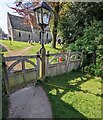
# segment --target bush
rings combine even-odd
[[[95,63],[97,64],[92,64],[89,66],[85,66],[84,68],[84,72],[90,73],[91,74],[97,76],[103,77],[103,72],[101,66],[102,65]]]
[[[103,71],[102,73],[103,65],[103,21],[95,21],[94,19],[93,23],[90,24],[92,25],[89,25],[84,28],[84,32],[83,36],[79,37],[73,44],[72,42],[69,46],[68,45],[69,49],[76,51],[79,51],[83,53],[83,62],[82,66],[84,71],[97,76],[101,76],[102,78]]]

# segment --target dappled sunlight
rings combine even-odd
[[[84,74],[77,72],[71,72],[63,75],[59,75],[52,77],[47,78],[46,81],[46,86],[45,86],[49,96],[49,98],[52,104],[54,113],[53,111],[54,116],[64,118],[101,118],[101,99],[103,99],[101,93],[101,79],[100,79],[97,77],[92,76]],[[56,112],[57,111],[59,112]]]
[[[60,93],[62,93],[65,91],[62,89],[57,89],[59,90],[55,89],[51,89],[53,90],[49,91],[49,94],[56,95],[57,95],[58,91]]]
[[[91,79],[85,83],[82,84],[81,87],[82,90],[86,90],[91,93],[94,94],[95,94],[95,95],[100,93],[101,95],[101,85],[100,80],[99,78],[96,82],[94,79]],[[99,86],[99,87],[98,88],[98,86]]]
[[[49,91],[49,94],[56,95],[57,95],[57,93],[56,89],[51,89],[53,90]]]
[[[86,117],[89,118],[100,118],[101,116],[101,98],[89,93],[83,93],[81,90],[80,92],[76,91],[74,92],[68,92],[61,97],[61,100],[66,103],[70,105]],[[96,112],[97,114],[94,113]]]

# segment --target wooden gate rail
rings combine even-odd
[[[8,95],[12,90],[12,87],[14,90],[14,88],[18,89],[20,85],[21,87],[26,85],[28,83],[34,82],[34,84],[39,77],[40,58],[39,60],[39,58],[40,56],[38,51],[36,55],[24,56],[17,56],[5,57],[2,55],[3,70],[5,74],[3,76],[4,78],[7,91]],[[34,67],[27,69],[25,68],[25,64],[26,62],[31,64]],[[21,70],[13,70],[16,65],[18,64],[21,63]],[[7,66],[7,62],[12,62],[12,64]],[[36,64],[35,62],[30,60],[31,59],[36,59]]]
[[[9,94],[12,88],[16,87],[18,89],[17,85],[18,86],[21,86],[32,82],[35,83],[40,77],[40,62],[42,62],[42,56],[41,56],[38,51],[36,55],[22,56],[18,56],[4,57],[2,54],[3,71],[3,79],[5,80],[5,84],[8,95]],[[79,52],[72,52],[70,51],[62,53],[49,54],[49,52],[48,50],[45,56],[45,71],[46,75],[44,76],[52,76],[65,73],[66,72],[70,71],[79,67],[82,61],[82,54]],[[21,70],[15,70],[14,67],[19,64],[20,62],[21,64]],[[28,69],[26,69],[25,64],[26,63],[30,63],[33,67]],[[8,61],[9,62],[12,62],[11,65],[7,66]],[[62,60],[61,62],[58,60],[61,56]],[[35,62],[30,59],[34,59],[37,61]],[[56,62],[55,60],[56,58]]]
[[[47,51],[46,57],[47,55],[46,66],[46,76],[52,76],[65,73],[66,72],[70,71],[79,67],[82,61],[82,54],[81,53],[77,51],[78,52],[72,52],[70,51],[63,53],[49,54],[49,51]],[[56,63],[52,63],[53,61],[54,60],[60,58],[58,57],[62,57],[63,61],[61,62],[59,62],[58,59]],[[50,57],[53,56],[53,57],[51,60]]]

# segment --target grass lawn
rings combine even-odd
[[[36,43],[30,44],[26,42],[12,41],[12,45],[11,45],[9,40],[0,40],[0,42],[6,45],[12,52],[17,50],[18,51],[18,50],[22,50],[26,48],[27,47],[31,46],[30,50],[29,48],[28,51],[25,51],[24,55],[31,55],[36,54],[36,52],[40,51],[41,45],[42,44]],[[51,53],[57,53],[62,51],[62,46],[59,45],[58,44],[56,49],[52,48],[51,44],[45,44],[45,48],[47,52],[48,51]],[[30,63],[26,63],[26,68],[32,68],[33,67]],[[3,52],[4,54],[4,56],[9,56],[8,52]],[[36,59],[29,59],[32,61],[36,63]],[[50,57],[50,58],[51,59],[53,56]],[[21,51],[19,51],[20,54]],[[15,54],[14,54],[15,56],[17,55]]]
[[[41,44],[37,43],[30,44],[26,42],[12,41],[12,45],[11,45],[9,40],[0,40],[0,43],[5,44],[9,49],[13,51],[20,50],[24,49],[30,46],[32,47],[27,51],[26,50],[25,55],[37,54],[35,53],[38,52],[40,50],[41,46]],[[47,44],[45,45],[46,51],[50,51],[50,53],[56,53],[61,52],[62,46],[58,45],[57,44],[57,49],[52,48],[51,45],[52,44]],[[8,53],[6,52],[4,52],[6,57],[7,55],[8,57]]]
[[[58,75],[53,77],[50,77],[46,78],[46,82],[44,83],[44,87],[49,97],[49,99],[52,105],[53,117],[56,118],[86,118],[84,119],[91,118],[101,118],[101,100],[103,96],[101,92],[101,85],[102,81],[101,78],[96,77],[88,75],[82,73],[74,72],[69,72],[71,73],[66,73],[62,75]]]
[[[59,45],[58,44],[56,49],[52,48],[51,44],[46,44],[45,47],[46,51],[49,51],[49,53],[56,53],[61,52],[62,46]],[[34,54],[38,51],[40,51],[41,45],[42,44],[36,43],[31,44],[35,47],[32,47],[27,53],[28,55],[33,54]]]
[[[6,118],[8,115],[8,103],[9,105],[8,101],[8,97],[7,96],[3,96],[2,99],[2,118]]]
[[[103,95],[101,92],[101,84],[102,80],[100,78],[88,75],[81,73],[75,72],[72,72],[68,73],[64,73],[66,74],[46,78],[45,82],[44,87],[48,95],[52,105],[53,117],[56,118],[100,118],[101,116],[101,100],[103,96]],[[40,50],[41,46],[39,43],[33,43],[32,45],[28,43],[15,41],[12,42],[12,45],[9,44],[11,43],[7,40],[0,40],[0,42],[6,45],[10,50],[14,51],[23,49],[30,46],[34,46],[32,48],[25,52],[26,55],[34,54],[38,51]],[[61,45],[57,46],[57,49],[53,49],[50,44],[46,44],[45,47],[47,51],[50,51],[50,53],[54,53],[61,52]],[[3,116],[5,116],[7,115],[7,111],[8,105],[7,107],[8,102],[7,97],[4,96],[3,99]],[[29,66],[28,64],[27,66]]]
[[[30,46],[32,45],[26,42],[12,41],[12,43],[11,45],[9,40],[0,40],[0,43],[5,44],[7,46],[9,46],[7,47],[11,50],[15,50],[13,51],[18,50],[20,50]]]
[[[6,117],[8,114],[8,97],[4,95],[1,94],[3,92],[2,89],[2,64],[0,60],[0,108],[1,107],[2,107],[0,111],[0,116],[1,114],[2,113],[2,118],[6,118]],[[0,117],[1,119],[1,115]],[[1,111],[2,111],[2,112],[1,112]]]

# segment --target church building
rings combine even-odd
[[[33,33],[31,28],[32,27],[28,24],[24,22],[24,18],[19,16],[17,16],[7,13],[7,19],[8,33],[9,37],[11,40],[20,41],[27,42],[32,40],[34,42],[40,42],[41,38],[41,32],[40,28],[36,23],[33,30]],[[45,43],[51,42],[52,38],[49,27],[47,27],[45,28],[44,39]]]

